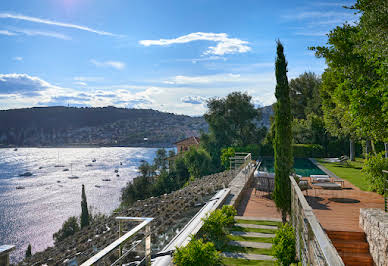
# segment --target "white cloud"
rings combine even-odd
[[[202,115],[206,110],[206,99],[214,97],[223,97],[234,91],[248,92],[253,98],[254,102],[264,105],[272,104],[275,100],[274,94],[275,78],[273,71],[254,75],[238,74],[225,74],[185,77],[176,79],[182,83],[173,85],[160,83],[151,85],[116,84],[111,86],[105,85],[98,88],[90,86],[80,88],[74,85],[74,88],[67,88],[54,85],[40,78],[24,74],[0,74],[0,109],[19,108],[25,107],[61,105],[80,106],[93,106],[97,107],[113,105],[119,107],[142,108],[150,108],[162,111],[191,115]],[[84,82],[79,80],[75,82]]]
[[[241,76],[238,74],[227,73],[227,74],[206,75],[200,76],[182,76],[180,75],[176,76],[164,81],[163,83],[168,84],[176,84],[180,85],[189,84],[199,84],[210,83],[231,82],[237,82],[241,81],[240,78]]]
[[[29,29],[12,29],[13,33],[14,31],[16,36],[17,32],[18,33],[24,34],[28,36],[40,36],[51,37],[64,40],[71,40],[71,37],[67,36],[67,35],[55,32],[48,31],[44,31]]]
[[[208,50],[203,53],[205,54],[222,55],[226,54],[243,53],[247,52],[252,49],[248,46],[249,42],[245,41],[235,38],[229,38],[226,33],[210,33],[198,32],[196,33],[192,33],[172,39],[146,40],[142,40],[138,42],[142,45],[147,46],[155,45],[164,46],[175,44],[179,44],[202,40],[203,41],[212,41],[217,43],[217,45],[208,47]]]
[[[118,61],[103,61],[103,62],[92,59],[89,61],[96,66],[99,67],[111,67],[116,69],[121,70],[125,68],[125,63]]]
[[[23,57],[17,56],[12,58],[12,59],[16,61],[23,61]]]
[[[8,31],[9,30],[0,30],[0,35],[4,35],[11,36],[18,35],[16,33]]]
[[[78,81],[76,82],[74,82],[74,84],[82,86],[87,86],[87,83],[86,82]]]
[[[109,32],[97,30],[84,26],[68,23],[61,22],[45,19],[38,18],[36,17],[26,16],[21,14],[1,13],[0,14],[0,18],[7,18],[11,19],[22,20],[31,22],[44,24],[57,26],[76,29],[90,32],[95,33],[100,35],[117,36],[119,35],[117,35]]]

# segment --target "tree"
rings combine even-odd
[[[225,170],[226,169],[230,169],[230,158],[235,156],[235,149],[232,147],[228,147],[230,148],[223,148],[221,151],[221,162]]]
[[[387,87],[388,67],[388,55],[387,51],[388,33],[386,22],[388,18],[386,1],[380,0],[359,0],[352,8],[361,13],[359,24],[353,25],[345,24],[334,29],[328,34],[328,47],[312,47],[311,49],[316,51],[316,56],[325,58],[328,68],[325,72],[327,77],[328,81],[323,78],[323,84],[330,82],[333,88],[328,95],[337,109],[344,110],[344,116],[337,119],[341,122],[345,121],[349,127],[347,131],[357,134],[357,138],[371,139],[377,141],[388,142],[388,131],[386,127],[388,120],[388,92]]]
[[[184,157],[184,162],[192,178],[199,178],[208,174],[212,172],[211,160],[210,156],[203,148],[197,147],[190,147],[189,151],[185,152]]]
[[[31,244],[29,244],[25,253],[25,258],[28,258],[32,256],[32,249]]]
[[[81,229],[89,225],[89,213],[88,209],[87,202],[84,185],[82,185],[82,189],[81,212],[81,216],[80,221]]]
[[[301,119],[306,119],[308,115],[312,113],[318,115],[322,115],[321,104],[321,99],[319,94],[319,90],[321,86],[321,79],[315,74],[311,72],[306,72],[291,80],[289,85],[290,91],[290,100],[292,108],[291,110],[294,118]]]
[[[154,159],[154,168],[158,170],[163,170],[167,169],[167,153],[165,149],[163,148],[159,149],[158,149],[156,153],[156,157]]]
[[[71,217],[69,217],[63,224],[61,229],[57,232],[53,234],[53,236],[55,243],[58,243],[60,241],[61,241],[69,236],[73,235],[80,230],[78,222],[77,217],[73,216]]]
[[[153,166],[148,163],[147,161],[143,160],[141,160],[141,163],[138,169],[141,174],[141,176],[145,177],[149,177],[153,175],[154,174],[154,170]]]
[[[284,48],[280,41],[277,41],[277,56],[275,64],[276,83],[275,95],[277,99],[275,106],[275,135],[273,143],[275,155],[275,161],[274,165],[275,169],[275,186],[273,195],[277,208],[281,211],[283,223],[286,223],[287,214],[290,213],[291,205],[291,186],[289,178],[293,164],[291,123],[292,119],[290,104],[290,96],[287,75],[287,63],[284,54]]]

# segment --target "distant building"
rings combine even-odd
[[[200,139],[197,137],[193,136],[182,140],[175,143],[177,150],[177,154],[182,153],[188,150],[192,146],[199,146],[200,142]]]

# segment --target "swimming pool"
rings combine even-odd
[[[305,177],[309,177],[311,175],[326,175],[326,173],[321,170],[314,164],[308,159],[302,158],[295,158],[293,167],[295,171],[297,174]],[[272,158],[266,158],[264,159],[263,159],[260,166],[259,171],[265,171],[270,173],[274,173],[274,159]]]

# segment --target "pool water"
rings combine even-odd
[[[308,159],[302,158],[295,158],[293,167],[296,174],[300,175],[304,177],[308,177],[311,175],[326,175],[326,173],[321,170],[314,164]],[[260,166],[259,171],[265,171],[270,173],[274,173],[274,159],[272,158],[266,158],[264,159],[263,159]]]

